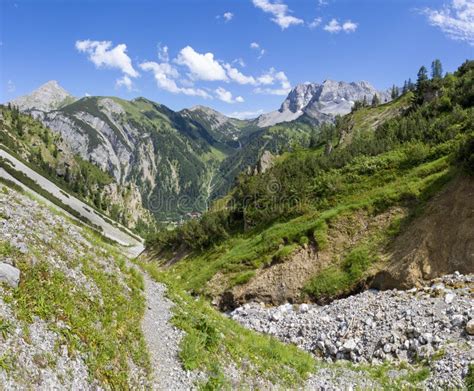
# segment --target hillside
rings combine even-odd
[[[432,232],[436,227],[423,221],[429,221],[432,211],[440,208],[436,195],[457,187],[454,210],[467,208],[471,201],[472,180],[466,172],[472,172],[473,103],[472,86],[474,68],[472,62],[465,62],[458,71],[439,80],[422,81],[416,91],[387,104],[357,109],[336,124],[323,130],[311,149],[300,149],[285,153],[276,159],[272,168],[259,175],[242,174],[228,196],[199,221],[192,221],[172,232],[161,232],[149,244],[146,259],[162,265],[166,274],[178,279],[183,287],[197,294],[204,294],[222,309],[231,309],[249,301],[277,304],[310,300],[324,302],[356,292],[370,284],[374,276],[390,269],[396,252],[390,250],[398,241],[403,244],[403,235],[415,234],[413,252],[424,235],[428,241],[439,241],[439,247],[450,248],[461,246],[462,263],[448,261],[451,253],[438,254],[439,258],[426,256],[420,272],[414,264],[412,273],[400,275],[395,287],[406,287],[457,269],[469,272],[474,269],[472,254],[472,236],[468,231],[461,237],[453,233],[440,236]],[[453,226],[470,226],[470,212],[452,214]],[[421,234],[417,226],[424,226],[425,232]]]
[[[132,185],[122,189],[111,175],[74,152],[69,143],[56,133],[52,131],[30,116],[20,113],[17,109],[10,106],[1,106],[0,117],[0,148],[4,149],[34,170],[52,181],[67,193],[73,194],[77,197],[102,213],[132,229],[143,232],[152,230],[155,225],[154,219],[148,210],[143,207],[141,195],[136,186]]]

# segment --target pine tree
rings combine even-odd
[[[405,80],[402,90],[402,94],[404,94],[408,92],[409,90],[408,86],[408,82]]]
[[[399,90],[397,86],[393,85],[391,91],[391,98],[392,100],[396,99],[399,95]]]
[[[419,70],[417,76],[417,77],[416,89],[419,91],[423,88],[428,80],[428,72],[425,66],[422,66]]]
[[[432,79],[434,80],[438,80],[442,78],[443,70],[441,62],[439,59],[437,59],[433,61],[431,65],[431,71]]]
[[[415,89],[415,85],[412,81],[410,77],[408,80],[408,90],[410,91],[414,91]]]
[[[371,104],[372,107],[375,107],[379,105],[380,104],[380,100],[377,94],[376,93],[373,97]]]
[[[363,103],[362,101],[362,106],[365,107],[368,105],[367,98],[366,94],[365,96],[364,94]]]

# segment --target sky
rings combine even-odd
[[[1,0],[0,53],[0,103],[28,93],[49,80],[55,80],[77,98],[89,95],[114,96],[130,99],[140,96],[162,103],[175,110],[200,104],[212,107],[226,114],[241,117],[249,117],[278,108],[291,88],[299,83],[323,81],[327,79],[350,81],[367,80],[378,89],[386,89],[409,78],[414,79],[421,64],[429,67],[433,59],[440,58],[445,71],[452,72],[465,60],[474,58],[474,0],[154,0],[88,0]]]

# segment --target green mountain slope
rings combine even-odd
[[[162,232],[149,241],[147,259],[168,266],[165,271],[187,289],[213,297],[222,308],[232,307],[249,300],[259,300],[277,304],[287,301],[301,301],[308,297],[320,302],[347,294],[362,287],[390,261],[389,245],[421,214],[427,202],[453,180],[469,181],[463,172],[466,168],[472,172],[474,115],[474,62],[466,62],[456,72],[441,79],[419,83],[414,95],[408,94],[389,104],[357,110],[340,120],[329,138],[325,131],[312,143],[313,149],[302,149],[284,154],[277,159],[272,168],[259,175],[241,175],[228,196],[198,221],[191,221],[173,232]],[[472,268],[474,260],[468,258],[465,265]],[[327,143],[334,144],[332,152]]]

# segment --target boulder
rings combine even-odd
[[[20,270],[6,263],[0,262],[0,283],[5,283],[14,288],[18,287],[18,286],[20,279]]]
[[[474,319],[472,319],[467,322],[466,329],[467,334],[472,335],[474,335]]]

